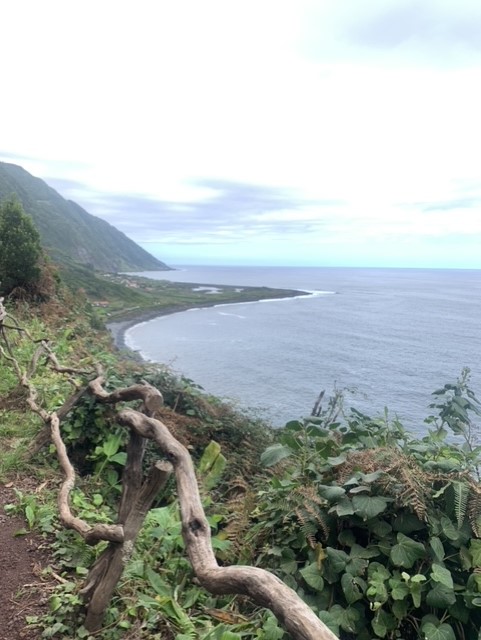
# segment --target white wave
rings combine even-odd
[[[228,316],[235,317],[240,319],[244,319],[247,317],[239,314],[238,314],[223,312],[218,312],[218,314],[224,316]],[[219,306],[218,304],[217,306]]]

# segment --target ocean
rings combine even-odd
[[[165,364],[203,387],[207,392],[230,399],[241,407],[251,409],[276,427],[309,414],[321,390],[345,389],[346,404],[372,416],[383,415],[385,407],[411,431],[420,435],[427,430],[424,419],[430,413],[431,391],[457,379],[463,367],[471,368],[471,386],[481,397],[481,270],[461,270],[273,267],[208,267],[180,266],[173,272],[143,272],[148,277],[209,285],[258,285],[302,290],[310,293],[298,298],[227,305],[191,310],[143,322],[127,330],[125,344],[147,359]]]

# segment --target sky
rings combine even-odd
[[[107,220],[161,260],[171,264],[214,264],[481,268],[481,1],[473,0],[141,0],[18,0],[3,4],[0,49],[3,93],[0,102],[0,160],[20,165],[93,214]]]

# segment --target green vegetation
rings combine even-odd
[[[0,463],[0,479],[16,486],[16,501],[6,506],[7,513],[21,513],[26,521],[20,536],[34,530],[46,536],[53,559],[44,576],[56,578],[49,586],[49,611],[42,616],[26,616],[42,638],[205,640],[290,640],[273,615],[239,596],[213,596],[198,585],[186,556],[173,480],[154,500],[109,606],[101,631],[92,635],[85,629],[82,590],[86,576],[106,545],[89,546],[81,536],[60,526],[55,493],[63,475],[53,446],[35,446],[48,431],[38,417],[57,411],[64,412],[60,432],[79,479],[70,499],[73,512],[87,524],[116,523],[128,438],[112,409],[84,390],[68,411],[63,408],[73,389],[85,389],[99,363],[105,372],[107,392],[145,382],[162,391],[165,403],[156,414],[180,442],[187,446],[196,465],[202,500],[212,533],[212,541],[219,563],[255,565],[272,571],[294,590],[341,640],[479,640],[481,623],[481,449],[476,438],[481,405],[469,383],[469,372],[435,392],[423,438],[412,437],[396,419],[368,417],[354,409],[345,411],[341,392],[305,420],[291,422],[275,433],[259,420],[206,393],[191,380],[175,376],[167,369],[122,357],[103,328],[104,321],[120,321],[197,306],[299,294],[293,291],[218,286],[211,292],[192,284],[176,284],[117,274],[99,274],[70,260],[63,272],[69,290],[56,280],[48,264],[37,265],[40,252],[37,234],[17,201],[8,199],[0,211],[1,272],[7,294],[16,285],[28,290],[38,280],[48,295],[9,300],[12,316],[0,316],[0,434],[4,451]],[[158,458],[159,451],[148,442],[143,462],[146,472]],[[23,475],[37,479],[38,490],[25,489]],[[72,367],[67,377],[57,365]]]
[[[41,255],[41,251],[39,235],[34,226],[31,217],[26,215],[20,203],[14,196],[0,204],[0,294],[7,295],[15,289],[20,288],[26,291],[33,290],[36,286],[40,277],[39,263]]]
[[[58,267],[58,276],[76,297],[86,297],[96,306],[97,322],[116,320],[176,311],[196,306],[208,306],[212,304],[291,296],[299,293],[258,287],[246,287],[239,291],[234,287],[221,286],[217,295],[195,290],[196,285],[170,283],[116,275],[117,272],[130,272],[150,270],[170,270],[167,266],[149,254],[122,233],[104,221],[88,213],[76,204],[63,198],[43,181],[31,175],[19,166],[0,162],[0,199],[15,196],[38,230],[42,247]],[[7,234],[0,233],[0,240],[14,253],[13,239]],[[50,279],[55,276],[50,268]]]
[[[273,571],[308,603],[319,616],[341,639],[377,639],[478,640],[481,623],[481,487],[479,482],[480,448],[476,441],[476,421],[481,414],[481,406],[469,384],[468,372],[436,391],[423,438],[412,437],[396,419],[370,417],[342,406],[342,394],[338,394],[315,416],[289,423],[277,433],[222,401],[208,395],[191,381],[173,376],[167,369],[124,360],[111,347],[107,335],[92,331],[86,307],[63,307],[63,317],[51,313],[51,306],[45,305],[31,312],[24,307],[16,309],[35,340],[48,335],[61,363],[87,369],[98,361],[105,367],[110,390],[144,380],[161,389],[166,403],[161,418],[178,439],[188,445],[195,460],[217,556],[223,564],[253,564]],[[213,597],[196,584],[184,550],[175,495],[170,486],[151,509],[109,609],[103,631],[95,636],[106,640],[148,638],[168,640],[287,640],[287,635],[272,615],[238,596]],[[51,542],[54,572],[63,579],[50,594],[50,611],[42,618],[28,618],[43,638],[90,637],[82,625],[81,583],[99,550],[88,546],[78,535],[59,526],[53,489],[61,475],[54,452],[46,449],[26,463],[25,452],[40,424],[22,401],[23,392],[8,361],[0,361],[0,433],[5,450],[0,469],[1,477],[18,483],[23,473],[35,474],[41,486],[53,487],[39,492],[17,491],[17,501],[6,510],[24,514],[27,529],[42,530]],[[126,433],[113,421],[111,410],[86,395],[62,423],[62,435],[81,478],[72,498],[73,511],[88,522],[113,521],[125,456]],[[67,379],[48,369],[41,369],[33,380],[44,408],[50,410],[60,407],[71,390]],[[15,353],[26,367],[36,345],[21,335],[16,340]],[[149,446],[146,465],[159,454]]]

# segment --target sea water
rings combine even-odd
[[[241,406],[254,409],[276,426],[309,414],[321,390],[346,389],[346,404],[371,415],[382,415],[387,405],[391,416],[397,415],[410,431],[425,432],[424,418],[432,412],[427,406],[433,401],[431,392],[445,383],[455,381],[464,366],[470,367],[472,387],[481,395],[481,271],[454,270],[248,267],[199,267],[185,266],[171,272],[149,272],[141,274],[157,279],[213,285],[262,286],[298,289],[311,294],[282,300],[224,305],[178,313],[141,323],[129,329],[125,337],[127,346],[138,351],[147,359],[167,364],[176,372],[193,380],[210,393],[231,399]]]

